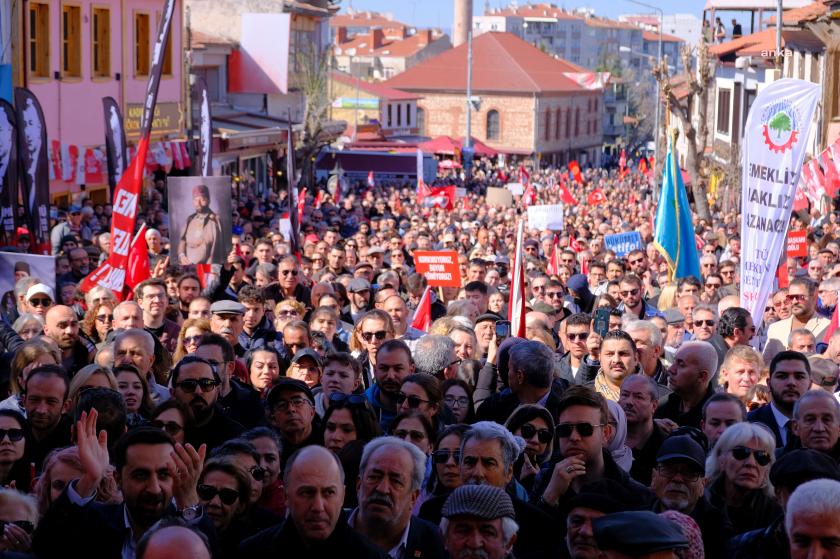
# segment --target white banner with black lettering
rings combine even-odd
[[[801,80],[783,79],[764,87],[752,105],[745,126],[742,151],[743,157],[741,232],[741,263],[740,294],[741,306],[751,313],[756,329],[761,325],[766,303],[772,288],[781,251],[784,246],[795,194],[806,152],[813,115],[821,92],[820,85]]]

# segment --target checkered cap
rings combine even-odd
[[[447,518],[460,515],[467,515],[490,520],[505,517],[515,518],[515,512],[511,499],[505,491],[496,487],[485,485],[464,485],[454,490],[447,499],[442,510],[442,516]]]

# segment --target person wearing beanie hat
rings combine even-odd
[[[200,264],[211,264],[215,261],[219,263],[224,261],[221,225],[219,218],[210,207],[210,195],[209,188],[202,183],[193,187],[192,195],[195,212],[187,218],[177,246],[177,264],[181,265]]]
[[[588,313],[592,311],[592,307],[595,298],[589,290],[588,279],[584,274],[576,274],[571,276],[566,283],[570,296],[581,312]]]
[[[515,512],[511,499],[503,489],[486,485],[465,485],[456,489],[447,498],[443,508],[440,527],[444,537],[446,549],[451,557],[483,557],[487,559],[502,559],[511,556],[512,548],[516,541],[519,528],[515,520]]]

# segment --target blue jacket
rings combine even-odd
[[[398,412],[388,410],[383,406],[379,399],[381,391],[377,383],[368,388],[364,393],[366,397],[371,404],[379,420],[380,425],[384,433],[388,433],[392,422]]]

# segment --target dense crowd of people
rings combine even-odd
[[[739,217],[717,211],[712,221],[695,219],[702,276],[671,279],[667,263],[653,245],[653,192],[644,173],[591,168],[576,182],[565,170],[504,168],[482,159],[465,195],[450,208],[429,207],[403,182],[358,183],[337,202],[327,193],[307,192],[301,223],[301,254],[294,255],[280,225],[289,208],[285,189],[259,191],[255,183],[241,182],[233,200],[233,251],[205,277],[172,260],[164,180],[147,185],[141,211],[152,272],[122,301],[100,286],[81,294],[79,282],[108,256],[111,207],[88,201],[59,212],[51,236],[56,278],[36,277],[25,262],[14,268],[15,288],[3,297],[0,337],[3,358],[0,410],[0,557],[183,558],[323,557],[362,558],[769,558],[840,557],[840,402],[837,397],[840,333],[831,323],[840,287],[840,235],[835,215],[794,215],[790,228],[809,231],[809,257],[787,259],[787,286],[774,290],[759,325],[739,306]],[[517,225],[527,204],[517,195],[512,207],[488,206],[484,189],[525,177],[539,204],[565,202],[565,228],[559,232],[525,228],[526,326],[524,338],[509,334],[508,309]],[[428,281],[414,270],[417,250],[455,250],[463,287],[430,288],[432,323],[426,332],[412,325]],[[638,231],[644,245],[620,255],[609,248],[606,236]],[[19,230],[16,249],[26,251],[28,234]],[[463,184],[458,176],[439,177],[439,184]],[[587,201],[595,190],[605,195],[598,205]]]

